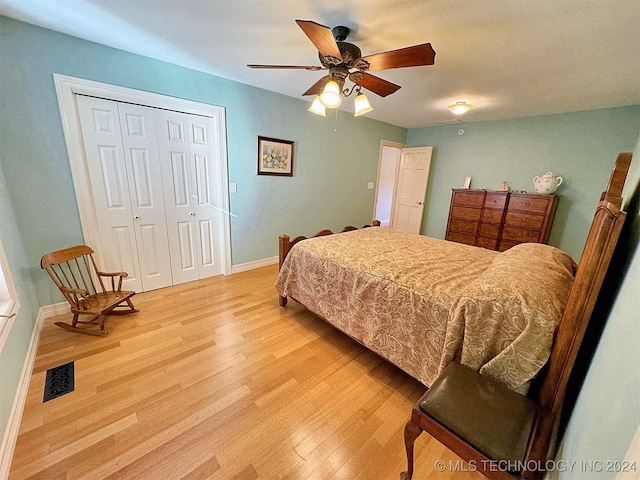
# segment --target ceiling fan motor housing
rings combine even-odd
[[[327,68],[338,66],[344,66],[350,68],[355,68],[355,61],[361,58],[361,49],[352,43],[344,42],[336,42],[342,58],[341,59],[328,55],[324,56],[319,52],[319,58],[322,65]]]
[[[334,57],[329,55],[325,56],[319,52],[319,58],[322,65],[326,68],[338,67],[355,68],[361,68],[363,65],[356,65],[356,60],[360,59],[362,55],[361,49],[354,44],[343,41],[350,35],[350,28],[343,26],[336,26],[331,30],[335,39],[342,58],[342,59]]]

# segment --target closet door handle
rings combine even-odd
[[[135,215],[134,218],[134,220],[139,220],[140,218],[140,216],[139,215]]]
[[[190,212],[189,215],[189,216],[194,217],[195,215],[195,213],[194,212]]]

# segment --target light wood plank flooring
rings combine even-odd
[[[52,323],[72,315],[49,318],[43,329],[9,479],[147,479],[304,480],[309,479],[380,480],[398,479],[405,466],[403,428],[413,404],[425,390],[422,385],[295,303],[280,309],[275,289],[276,265],[224,277],[214,278],[136,295],[133,300],[140,314],[107,318],[107,337],[92,337],[66,332]],[[478,473],[452,472],[450,467],[465,464],[425,433],[416,442],[416,479],[482,479]],[[46,370],[70,361],[75,361],[75,391],[46,403],[42,403]],[[446,472],[436,471],[436,461],[444,460]]]

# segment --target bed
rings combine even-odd
[[[356,229],[349,227],[338,235],[325,230],[314,238],[280,236],[280,272],[275,285],[283,307],[292,298],[351,337],[429,387],[451,361],[455,360],[514,389],[524,389],[548,361],[553,346],[555,333],[570,296],[577,266],[569,255],[552,246],[533,243],[521,244],[501,253],[480,248],[379,227]],[[630,160],[630,155],[625,169],[616,163],[606,194],[619,197]]]

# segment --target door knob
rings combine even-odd
[[[195,216],[195,213],[194,212],[190,212],[189,215],[193,217]]]
[[[415,202],[419,205],[423,205],[423,202]]]
[[[139,220],[140,218],[140,216],[139,215],[135,215],[134,218],[135,220]]]

